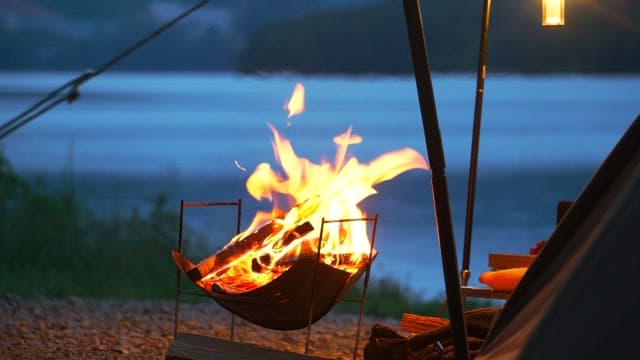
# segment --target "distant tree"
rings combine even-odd
[[[563,27],[541,27],[539,0],[493,3],[489,38],[488,71],[537,73],[560,72],[640,72],[640,62],[634,59],[640,58],[640,25],[635,19],[640,18],[640,2],[620,0],[610,2],[599,0],[567,5],[567,25]],[[257,28],[249,37],[236,59],[236,69],[243,72],[276,71],[294,71],[306,73],[399,73],[411,71],[402,6],[398,1],[386,0],[367,7],[337,8]],[[434,2],[422,1],[422,10],[428,49],[432,68],[438,71],[474,71],[477,62],[481,22],[482,2]]]

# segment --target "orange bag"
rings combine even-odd
[[[518,267],[516,268],[512,268],[485,272],[480,275],[479,281],[496,290],[503,291],[512,291],[517,285],[528,268],[529,267]]]

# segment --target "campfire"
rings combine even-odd
[[[427,163],[417,151],[407,148],[386,153],[365,165],[349,154],[349,146],[362,143],[363,139],[350,129],[332,139],[337,148],[333,163],[323,160],[318,164],[297,155],[291,143],[279,133],[274,126],[269,125],[273,138],[272,142],[275,158],[281,169],[277,171],[268,163],[260,163],[246,181],[246,187],[250,195],[258,200],[266,200],[273,204],[272,211],[258,211],[249,227],[232,238],[228,244],[215,254],[194,265],[179,252],[172,253],[176,265],[199,287],[230,311],[252,322],[265,327],[285,330],[305,327],[308,323],[308,309],[312,301],[315,305],[312,323],[322,317],[354,284],[377,253],[371,245],[367,224],[372,219],[358,206],[361,201],[376,193],[374,186],[412,169],[428,169]],[[304,110],[304,89],[299,83],[286,107],[290,118]],[[315,289],[319,289],[316,299],[310,299]]]

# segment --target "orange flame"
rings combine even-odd
[[[249,227],[231,240],[226,249],[271,225],[270,232],[258,246],[241,253],[199,281],[200,286],[211,288],[214,284],[229,294],[249,291],[270,282],[289,268],[298,257],[316,255],[322,220],[354,219],[366,217],[364,211],[357,206],[364,199],[376,193],[374,186],[409,170],[416,169],[429,170],[426,161],[417,151],[407,148],[383,154],[367,164],[362,164],[354,157],[347,157],[348,146],[362,142],[362,137],[352,134],[351,128],[333,139],[337,147],[334,164],[323,162],[316,164],[305,158],[298,157],[289,141],[280,135],[273,126],[269,126],[274,138],[272,143],[276,159],[284,173],[275,172],[268,163],[260,163],[245,183],[248,191],[257,200],[265,199],[275,204],[272,212],[258,212]],[[353,274],[366,262],[370,249],[366,223],[358,221],[329,223],[324,228],[320,252],[322,262]],[[313,225],[313,230],[293,239],[291,234],[306,221]],[[289,202],[290,211],[284,213],[276,203],[283,199]]]
[[[289,120],[292,116],[301,114],[305,108],[305,91],[304,86],[300,83],[296,83],[292,94],[289,101],[285,104],[284,109],[288,111],[288,118]],[[287,125],[288,126],[291,124],[288,120]]]

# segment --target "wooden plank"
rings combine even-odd
[[[218,360],[236,359],[257,360],[269,359],[278,360],[298,360],[302,359],[307,360],[311,359],[322,360],[327,360],[324,358],[262,347],[257,345],[245,343],[235,342],[189,333],[179,333],[169,347],[165,359],[168,360],[203,360],[207,359]]]
[[[500,291],[490,288],[465,286],[461,286],[461,292],[462,296],[467,297],[487,298],[494,299],[508,299],[512,292],[504,291]]]
[[[447,319],[436,317],[419,315],[415,314],[408,313],[404,313],[400,325],[400,329],[407,332],[412,333],[420,333],[430,331],[436,328],[449,323]]]
[[[534,255],[508,254],[498,253],[489,253],[489,267],[496,269],[505,269],[519,267],[528,267],[534,260],[536,256]]]

